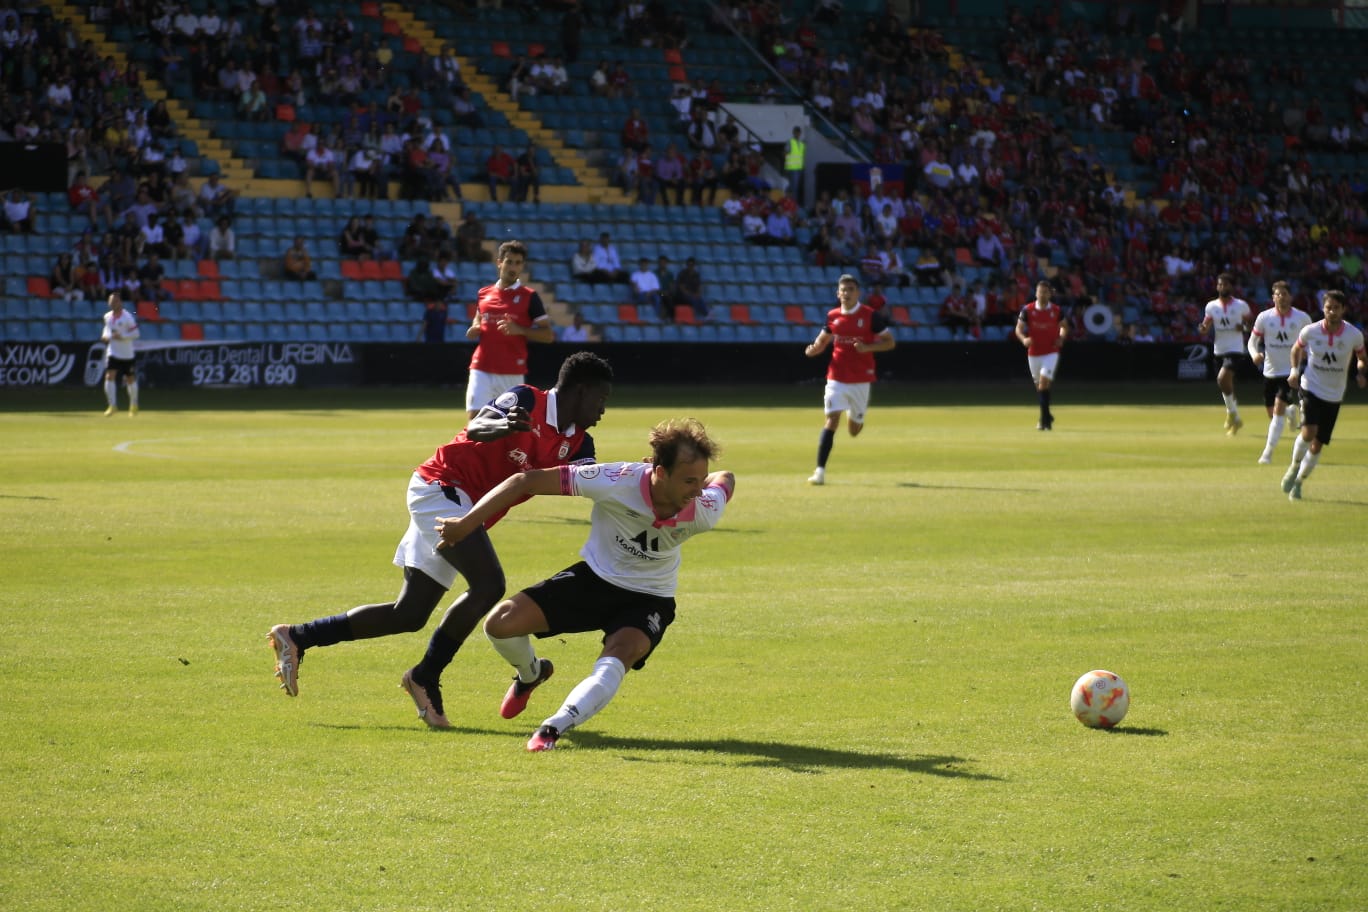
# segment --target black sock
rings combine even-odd
[[[311,621],[301,625],[290,625],[290,636],[301,650],[317,646],[329,646],[340,642],[354,640],[348,614],[344,613]]]
[[[817,467],[824,468],[826,464],[834,442],[835,431],[829,429],[823,428],[819,441],[819,445],[817,455]]]
[[[423,658],[414,669],[414,678],[423,683],[434,684],[439,682],[442,673],[451,662],[462,644],[445,635],[439,627],[433,633]]]

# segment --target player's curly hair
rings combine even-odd
[[[560,368],[556,385],[558,389],[565,390],[573,387],[609,384],[613,381],[613,371],[608,361],[596,353],[585,351],[578,351],[565,358]]]
[[[720,446],[710,438],[702,423],[692,418],[681,418],[662,421],[653,428],[648,439],[651,447],[653,464],[671,471],[679,461],[702,458],[712,462],[720,452]]]

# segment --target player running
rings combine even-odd
[[[870,398],[871,384],[876,378],[874,354],[894,349],[895,341],[884,314],[861,302],[859,281],[852,274],[843,274],[838,281],[837,296],[839,305],[828,312],[824,326],[813,342],[805,347],[805,356],[816,358],[830,346],[832,350],[823,397],[824,422],[819,441],[815,471],[808,479],[809,484],[824,485],[825,470],[843,412],[847,413],[847,428],[851,437],[857,436],[863,428]]]
[[[1046,280],[1037,283],[1035,301],[1025,306],[1020,312],[1015,331],[1016,338],[1027,348],[1029,373],[1036,386],[1040,411],[1037,430],[1051,431],[1054,419],[1051,408],[1051,392],[1058,365],[1059,351],[1069,332],[1061,308],[1052,302],[1053,288]]]
[[[1248,352],[1256,367],[1261,367],[1264,377],[1264,400],[1270,420],[1265,447],[1258,460],[1258,464],[1268,464],[1285,426],[1295,431],[1298,426],[1297,396],[1287,381],[1291,368],[1291,352],[1302,328],[1311,323],[1311,317],[1303,311],[1292,307],[1292,296],[1288,282],[1279,281],[1272,284],[1273,307],[1263,311],[1256,317],[1248,342]]]
[[[1292,350],[1289,384],[1302,393],[1302,431],[1294,442],[1291,465],[1282,480],[1282,490],[1293,500],[1301,500],[1303,483],[1316,466],[1322,448],[1330,443],[1347,385],[1350,361],[1357,360],[1356,382],[1360,389],[1368,385],[1368,361],[1362,331],[1342,320],[1347,299],[1342,291],[1326,291],[1322,304],[1325,319],[1303,328]]]

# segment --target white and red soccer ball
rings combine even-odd
[[[1128,709],[1130,695],[1127,685],[1118,675],[1106,670],[1092,670],[1081,676],[1073,686],[1070,697],[1070,705],[1075,716],[1083,725],[1093,728],[1110,728],[1118,724],[1124,717]]]

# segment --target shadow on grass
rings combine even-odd
[[[680,751],[753,757],[743,765],[781,768],[796,772],[818,773],[825,769],[886,769],[933,776],[980,781],[1004,781],[1001,777],[972,771],[962,768],[968,761],[959,757],[944,755],[905,756],[824,748],[778,742],[767,742],[732,739],[700,740],[678,740],[655,738],[634,738],[600,734],[590,731],[571,731],[563,740],[583,749],[634,751],[642,755],[626,758],[638,762],[657,762],[644,755],[648,752]],[[380,725],[328,723],[311,723],[311,727],[340,731],[395,731],[447,737],[461,735],[509,737],[510,731],[464,726],[436,729],[412,725]],[[530,734],[531,728],[513,735],[521,742]],[[1121,730],[1121,733],[1161,733],[1156,730]]]
[[[1110,735],[1123,736],[1166,737],[1169,733],[1165,729],[1145,727],[1134,727],[1120,726],[1104,730]]]
[[[997,492],[1032,493],[1038,493],[1037,489],[1027,489],[1016,487],[1005,487],[934,484],[925,484],[917,482],[898,482],[895,486],[902,488],[908,488],[932,490],[951,490]],[[880,485],[866,485],[866,487],[883,487]]]
[[[986,781],[1001,781],[1000,777],[970,771],[961,767],[968,761],[960,757],[941,755],[904,756],[833,749],[796,744],[732,739],[700,740],[678,740],[655,738],[631,738],[574,730],[565,737],[586,748],[643,751],[683,751],[753,757],[744,765],[777,767],[799,772],[819,772],[823,769],[884,769],[951,778]]]

